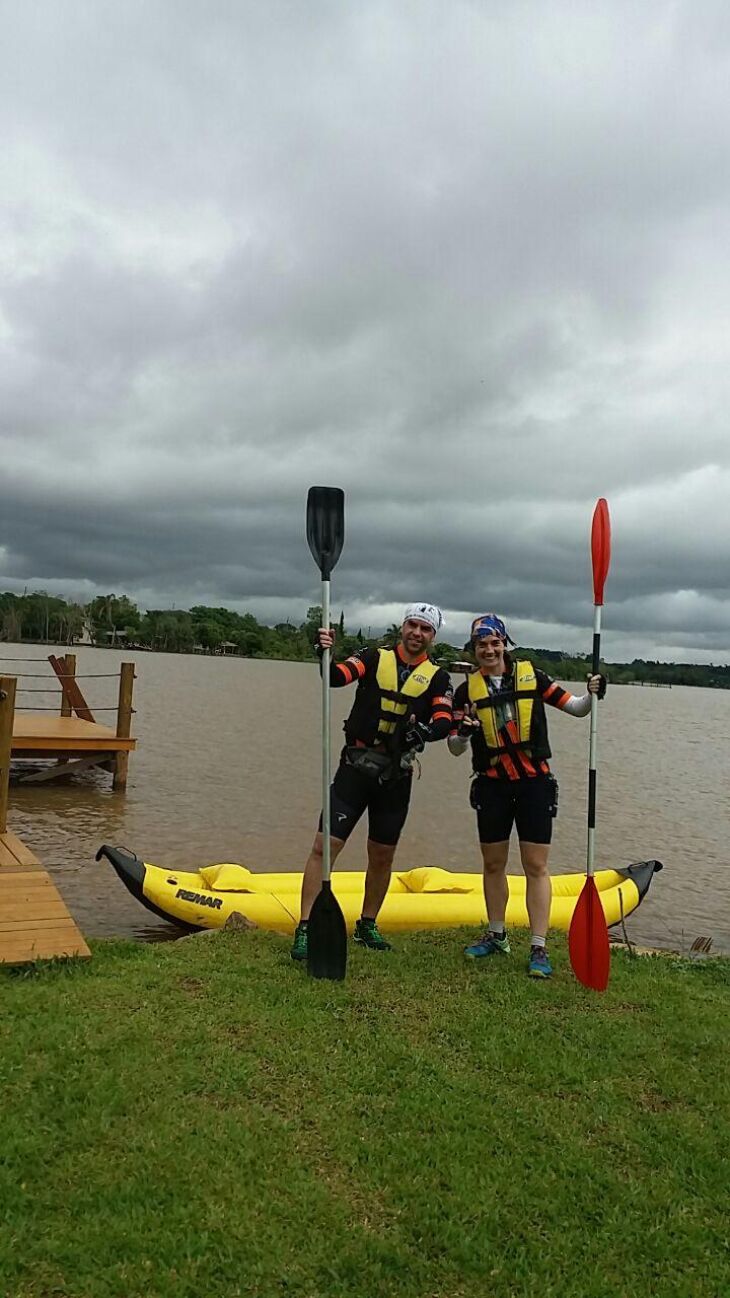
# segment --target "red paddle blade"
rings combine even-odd
[[[596,504],[592,520],[591,547],[593,575],[594,605],[603,605],[603,593],[610,562],[611,536],[610,520],[607,501],[601,497]]]
[[[607,926],[599,895],[593,877],[587,877],[572,916],[568,940],[570,960],[575,976],[583,985],[598,991],[604,991],[608,984],[610,965],[610,953]]]

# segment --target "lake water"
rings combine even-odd
[[[32,848],[50,872],[86,936],[163,936],[177,931],[148,913],[128,894],[108,864],[93,861],[101,842],[128,846],[145,860],[182,869],[223,861],[242,862],[254,870],[303,869],[320,808],[320,680],[314,665],[215,657],[122,652],[81,647],[77,649],[77,675],[117,672],[122,659],[136,660],[134,726],[139,748],[130,758],[127,793],[112,793],[110,775],[92,772],[65,785],[11,786],[9,826]],[[613,686],[599,709],[596,868],[656,857],[665,865],[629,924],[630,935],[639,942],[687,949],[696,936],[712,936],[714,950],[730,951],[730,811],[728,807],[730,692],[699,689]],[[395,864],[403,869],[428,864],[461,870],[480,869],[474,815],[468,805],[469,756],[455,760],[442,743],[428,748]],[[589,722],[548,709],[554,770],[561,789],[551,857],[552,873],[585,869]],[[45,646],[3,645],[2,672],[19,674],[19,688],[45,684],[21,674],[47,669],[50,689],[54,684]],[[91,707],[116,706],[117,682],[112,679],[79,680]],[[343,852],[338,868],[364,869],[366,831],[362,823]],[[352,702],[353,689],[333,691],[333,758],[339,751],[340,725]],[[17,707],[59,703],[58,694],[19,694]],[[516,841],[510,859],[510,871],[520,871]],[[99,712],[97,720],[114,725],[114,712]]]

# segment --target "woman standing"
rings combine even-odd
[[[459,756],[471,745],[474,777],[470,801],[476,812],[484,872],[484,892],[489,926],[483,937],[466,948],[466,956],[477,959],[511,952],[504,922],[509,892],[506,873],[510,834],[516,825],[526,883],[526,900],[531,929],[531,949],[527,972],[533,977],[546,978],[553,972],[545,946],[552,893],[548,865],[553,820],[557,812],[557,784],[548,767],[549,749],[545,703],[579,718],[590,713],[590,694],[604,698],[607,680],[599,673],[588,678],[588,693],[576,698],[527,660],[513,660],[506,647],[512,643],[502,620],[491,612],[474,619],[470,644],[478,667],[457,690],[454,697],[454,726],[447,743],[452,755]]]

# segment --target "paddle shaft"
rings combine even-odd
[[[596,693],[591,693],[588,803],[587,874],[590,878],[594,873],[594,861],[597,779],[597,731],[598,699]],[[600,654],[601,606],[597,603],[594,607],[594,621],[592,667],[592,675],[599,673]]]
[[[321,664],[322,668],[322,818],[323,852],[322,882],[329,883],[331,875],[331,818],[330,793],[331,737],[330,647],[326,647],[323,651]],[[323,628],[330,629],[330,582],[328,578],[322,578],[322,604]]]

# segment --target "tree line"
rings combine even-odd
[[[272,626],[260,623],[251,613],[241,614],[224,607],[195,606],[188,610],[151,609],[141,612],[129,596],[101,595],[84,605],[38,591],[20,595],[8,591],[0,595],[0,639],[9,642],[35,642],[74,645],[87,636],[94,645],[172,652],[228,653],[246,657],[298,661],[315,661],[314,642],[323,612],[319,606],[309,607],[304,622],[280,622]],[[730,666],[668,663],[635,658],[631,663],[601,664],[612,683],[639,683],[649,685],[689,685],[730,689]],[[591,655],[570,654],[546,649],[522,647],[516,651],[558,680],[583,680],[590,669]],[[379,637],[346,628],[342,612],[337,627],[336,652],[341,658],[365,646],[395,643],[401,629],[395,623]],[[446,642],[437,642],[432,653],[446,668],[464,658],[464,651]]]

